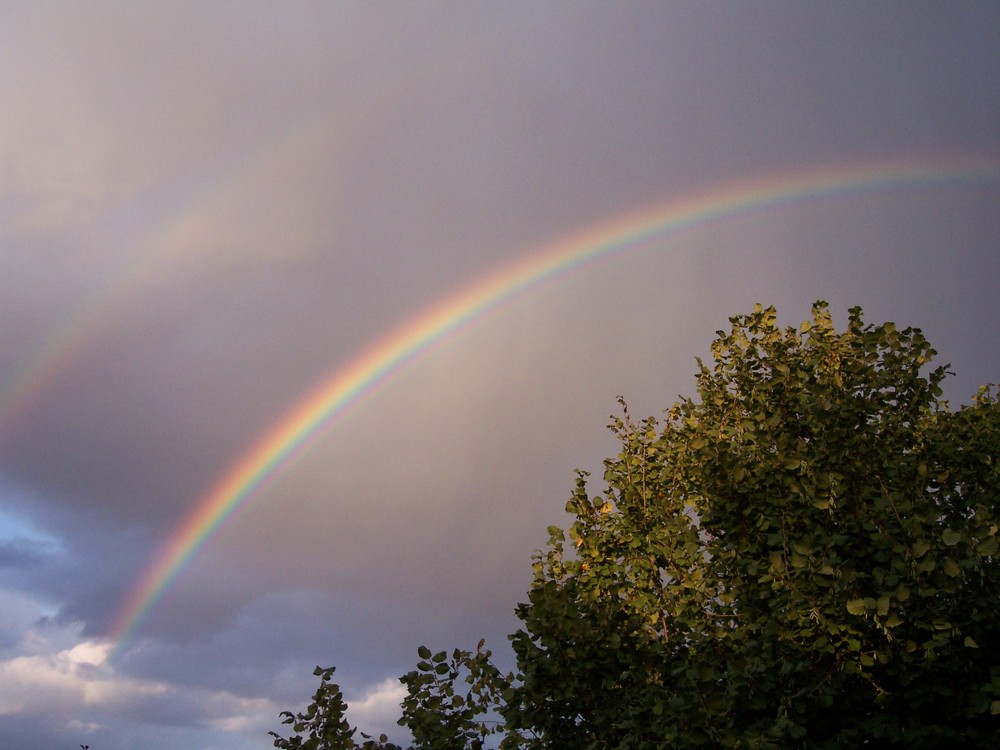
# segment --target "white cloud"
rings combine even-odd
[[[55,708],[70,711],[85,707],[119,708],[151,695],[163,695],[169,691],[166,683],[140,680],[119,675],[104,663],[110,647],[110,643],[84,640],[70,648],[46,654],[20,655],[0,662],[0,714],[26,713],[31,714],[48,713]],[[30,638],[31,644],[36,649],[43,639]]]
[[[111,644],[107,642],[101,642],[87,641],[78,644],[65,652],[66,657],[71,663],[99,665],[105,662],[111,649]]]
[[[73,719],[67,723],[67,729],[75,733],[92,734],[102,728],[102,725],[94,722],[86,722]]]
[[[82,638],[79,625],[63,627],[48,625],[27,627],[18,643],[7,650],[8,656],[0,660],[0,716],[61,718],[62,725],[50,729],[92,734],[118,720],[145,714],[159,715],[172,724],[171,717],[182,716],[192,727],[200,723],[224,731],[259,737],[265,734],[272,717],[278,713],[278,706],[267,699],[241,696],[228,691],[175,685],[165,681],[144,679],[123,675],[107,660],[113,644],[108,641]]]
[[[206,722],[211,726],[218,729],[262,736],[274,723],[272,718],[280,711],[275,703],[267,699],[242,697],[226,691],[210,691],[198,689],[199,700],[207,712],[215,717]]]
[[[361,731],[375,735],[395,727],[401,712],[400,704],[406,694],[406,689],[397,678],[387,678],[368,688],[360,699],[344,698],[348,704],[348,717],[351,723],[359,727]]]

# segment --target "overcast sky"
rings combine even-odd
[[[636,417],[659,413],[694,388],[695,361],[731,316],[770,303],[789,326],[809,316],[812,301],[828,299],[840,328],[854,304],[870,319],[920,327],[954,372],[946,396],[960,404],[1000,369],[1000,4],[873,2],[135,3],[7,2],[0,10],[0,745],[21,749],[263,750],[282,710],[304,708],[315,686],[314,665],[336,665],[355,723],[393,734],[400,675],[413,667],[417,646],[472,648],[483,635],[502,659],[548,523],[563,523],[575,467],[595,470],[617,447],[605,428],[621,394]],[[573,239],[685,202],[812,175],[830,175],[829,189],[660,232],[505,300],[426,349],[330,422],[200,548],[126,642],[116,642],[116,623],[156,557],[213,486],[309,393],[442,301]],[[868,177],[865,188],[835,185],[846,169]]]

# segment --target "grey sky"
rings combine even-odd
[[[920,326],[955,372],[947,395],[958,403],[1000,372],[1000,247],[1000,8],[994,3],[302,3],[20,3],[0,8],[0,585],[0,737],[22,750],[89,745],[96,750],[266,748],[280,710],[304,706],[314,688],[313,665],[336,664],[356,721],[392,730],[395,677],[412,667],[417,645],[469,647],[484,635],[501,655],[547,523],[562,523],[575,466],[595,470],[616,445],[604,428],[620,393],[637,416],[658,413],[693,388],[694,363],[729,316],[774,303],[784,323],[797,324],[815,299],[828,299],[841,326],[850,305],[862,305],[869,320]],[[847,165],[900,164],[928,157],[982,160],[994,176],[973,181],[921,181],[764,208],[659,238],[542,286],[450,337],[370,395],[249,500],[187,567],[116,662],[106,661],[109,628],[141,574],[212,484],[309,391],[369,346],[455,291],[558,242],[636,212],[776,175]]]

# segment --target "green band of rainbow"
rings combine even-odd
[[[462,290],[414,318],[339,369],[265,433],[261,439],[209,489],[167,541],[135,587],[116,618],[109,637],[116,643],[114,653],[118,655],[184,568],[226,520],[287,463],[306,442],[334,424],[334,420],[361,397],[426,348],[497,307],[549,279],[592,261],[648,240],[762,208],[860,190],[882,189],[906,184],[991,183],[1000,180],[1000,154],[968,158],[949,157],[823,168],[746,183],[657,207],[584,232],[541,249]]]

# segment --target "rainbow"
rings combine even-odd
[[[583,232],[526,254],[522,259],[480,279],[413,318],[338,369],[262,435],[258,441],[209,488],[163,546],[125,602],[109,634],[119,655],[190,561],[249,498],[293,460],[307,445],[382,383],[428,349],[485,316],[489,312],[545,283],[594,261],[653,240],[752,211],[865,190],[881,190],[898,186],[996,182],[1000,179],[1000,153],[974,158],[951,157],[820,168],[729,186],[680,201],[672,201]]]
[[[142,302],[145,292],[170,276],[172,270],[213,259],[210,242],[207,251],[201,239],[206,226],[268,180],[287,163],[303,159],[304,144],[355,137],[411,86],[432,70],[413,69],[407,78],[370,95],[377,106],[343,115],[331,107],[320,110],[310,121],[289,131],[266,148],[237,153],[218,166],[218,173],[206,173],[184,187],[183,197],[152,220],[149,228],[119,241],[128,249],[126,260],[107,272],[105,282],[84,298],[68,320],[57,322],[41,335],[36,345],[0,381],[0,446],[17,431],[17,424],[88,350],[92,343],[129,318],[128,312]]]
[[[171,269],[198,260],[199,247],[189,239],[198,234],[199,224],[235,197],[238,187],[261,178],[267,168],[288,155],[296,140],[290,137],[264,158],[236,160],[235,165],[224,165],[225,178],[217,181],[206,179],[189,186],[183,199],[153,220],[151,229],[140,236],[126,236],[121,243],[129,248],[125,260],[107,274],[105,283],[87,295],[66,322],[58,322],[42,335],[36,345],[23,359],[23,364],[0,382],[0,444],[16,431],[18,422],[44,395],[52,390],[62,374],[70,370],[96,340],[130,317],[127,313],[142,301],[145,292],[169,274]]]

